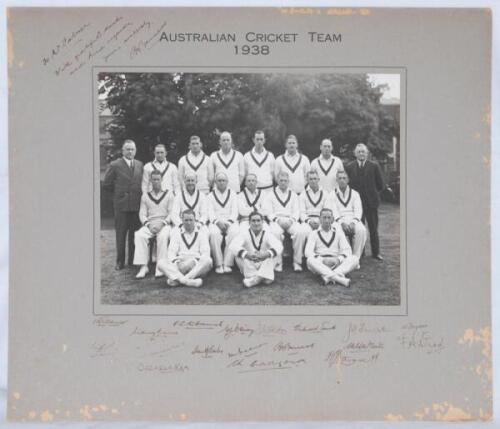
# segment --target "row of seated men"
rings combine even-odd
[[[148,274],[149,246],[151,238],[156,237],[157,245],[157,259],[156,276],[166,275],[168,285],[184,284],[190,286],[202,286],[202,276],[214,266],[216,273],[221,274],[231,272],[235,261],[244,276],[244,286],[250,286],[274,280],[274,271],[281,271],[284,234],[288,233],[292,239],[294,271],[302,271],[303,256],[307,257],[307,267],[312,271],[321,275],[325,284],[336,282],[348,287],[350,281],[344,276],[353,269],[359,268],[359,260],[366,241],[366,231],[362,221],[362,204],[359,194],[348,186],[348,176],[342,169],[336,173],[337,186],[331,193],[319,187],[319,173],[314,168],[306,173],[307,187],[299,194],[290,188],[290,175],[285,171],[280,171],[276,178],[278,185],[268,190],[259,189],[257,176],[251,173],[246,176],[244,189],[239,194],[230,189],[228,176],[221,172],[216,174],[214,188],[207,196],[197,187],[197,175],[188,172],[184,177],[184,188],[176,193],[162,190],[162,173],[154,169],[150,174],[151,191],[142,194],[139,215],[143,225],[135,234],[134,264],[141,266],[136,278],[143,278]]]

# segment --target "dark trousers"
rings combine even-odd
[[[378,224],[378,207],[373,207],[363,206],[363,213],[362,222],[365,223],[365,219],[368,226],[370,236],[371,250],[372,256],[379,255],[379,247]]]
[[[128,232],[128,263],[129,265],[133,263],[134,249],[135,251],[134,240],[134,232],[140,228],[140,222],[138,212],[134,211],[119,211],[115,213],[116,246],[117,254],[117,264],[125,265],[125,251]]]

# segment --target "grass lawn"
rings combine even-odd
[[[285,259],[283,273],[276,273],[275,283],[268,286],[263,285],[248,289],[242,285],[242,277],[236,269],[232,274],[217,275],[212,271],[204,280],[204,285],[200,288],[177,287],[173,288],[166,286],[164,278],[156,279],[151,274],[144,280],[135,280],[136,267],[127,267],[120,271],[115,271],[115,236],[112,220],[104,219],[101,234],[101,290],[102,304],[141,304],[170,305],[174,304],[191,305],[201,304],[206,305],[270,305],[274,304],[285,305],[400,305],[400,259],[399,206],[390,204],[382,204],[379,210],[379,230],[381,250],[384,257],[383,263],[371,258],[369,242],[367,244],[367,256],[361,259],[361,269],[350,274],[351,282],[350,289],[339,286],[324,286],[319,278],[306,270],[301,273],[294,273],[291,266],[291,261]]]

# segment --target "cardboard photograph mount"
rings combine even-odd
[[[492,391],[490,291],[490,143],[491,13],[485,9],[279,8],[9,8],[8,17],[10,233],[9,420],[16,421],[109,420],[236,421],[353,420],[492,420]],[[250,211],[244,184],[252,174],[263,197],[261,208]],[[253,240],[252,211],[260,212],[266,245],[262,254]],[[189,176],[197,183],[194,193],[205,205],[186,214]],[[317,176],[326,201],[317,214],[310,198]],[[362,208],[362,219],[343,212]],[[195,240],[204,240],[194,254],[189,253]],[[188,226],[190,215],[197,224],[192,236]],[[232,145],[224,162],[224,139]],[[357,152],[368,148],[366,165]],[[149,169],[158,170],[156,188]],[[349,181],[346,193],[340,188],[344,179]],[[165,167],[157,149],[166,153]],[[204,254],[211,262],[201,268]],[[136,278],[143,266],[144,278]]]

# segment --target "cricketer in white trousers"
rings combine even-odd
[[[236,262],[244,278],[247,279],[258,276],[269,283],[275,280],[274,267],[276,262],[276,258],[282,254],[283,248],[282,244],[273,234],[268,231],[263,230],[256,236],[250,228],[241,231],[231,244],[231,252],[236,255]],[[259,262],[252,261],[244,258],[245,254],[249,252],[260,251],[269,251],[269,258]]]
[[[349,224],[354,223],[354,232],[352,235],[352,246],[353,254],[360,258],[366,243],[367,237],[367,232],[365,226],[361,221],[363,213],[361,198],[358,192],[348,186],[347,186],[343,193],[340,188],[335,188],[335,189],[332,195],[332,201],[336,210],[335,221],[340,224],[345,223]]]
[[[333,224],[329,231],[324,231],[321,227],[317,230],[311,232],[308,238],[305,250],[305,255],[307,259],[307,267],[313,273],[321,275],[324,279],[329,278],[336,274],[345,275],[357,268],[360,259],[354,255],[341,227],[339,224]],[[340,259],[340,263],[334,266],[330,264],[329,260],[332,256]]]
[[[283,243],[284,237],[284,233],[287,232],[291,235],[293,250],[293,258],[294,264],[302,265],[304,247],[307,237],[307,230],[298,222],[299,208],[298,198],[295,192],[289,189],[283,191],[277,186],[268,198],[267,203],[268,206],[267,211],[272,220],[270,227],[271,232]],[[277,267],[281,267],[282,263],[282,255],[277,256]],[[291,220],[290,226],[285,225]]]
[[[183,277],[190,279],[196,279],[204,276],[212,269],[212,260],[210,257],[210,250],[208,238],[205,230],[196,228],[191,234],[186,233],[182,228],[174,228],[171,233],[170,242],[168,249],[167,258],[161,259],[158,263],[159,269],[170,279],[176,281]]]
[[[307,237],[307,232],[303,226],[294,220],[291,224],[291,226],[286,229],[284,226],[284,221],[290,219],[278,217],[275,221],[271,222],[270,227],[271,232],[283,243],[284,237],[284,233],[286,232],[290,234],[292,240],[293,254],[293,262],[301,266],[304,252],[304,247]],[[277,266],[282,266],[282,255],[277,256]]]
[[[172,210],[173,200],[173,193],[168,191],[156,193],[155,190],[142,194],[139,214],[139,218],[143,226],[135,232],[135,250],[133,263],[136,265],[147,265],[149,261],[149,240],[156,235],[157,259],[166,258],[170,228],[168,225],[170,221],[170,214]],[[155,226],[159,229],[159,233],[153,234],[148,226]]]
[[[151,238],[155,237],[155,233],[154,235],[147,226],[144,226],[135,232],[135,246],[134,259],[133,261],[134,265],[147,265],[149,261],[149,243]],[[157,252],[156,257],[158,261],[166,258],[168,242],[170,234],[170,227],[166,224],[156,235],[156,244]]]
[[[222,194],[216,187],[207,197],[208,215],[210,223],[208,227],[210,247],[216,268],[223,266],[226,267],[232,267],[234,260],[234,255],[229,251],[231,241],[238,235],[239,229],[237,223],[238,215],[237,194],[227,187]],[[224,234],[216,223],[219,221],[229,224],[229,226]],[[225,239],[225,244],[224,253],[222,250],[222,244]]]

